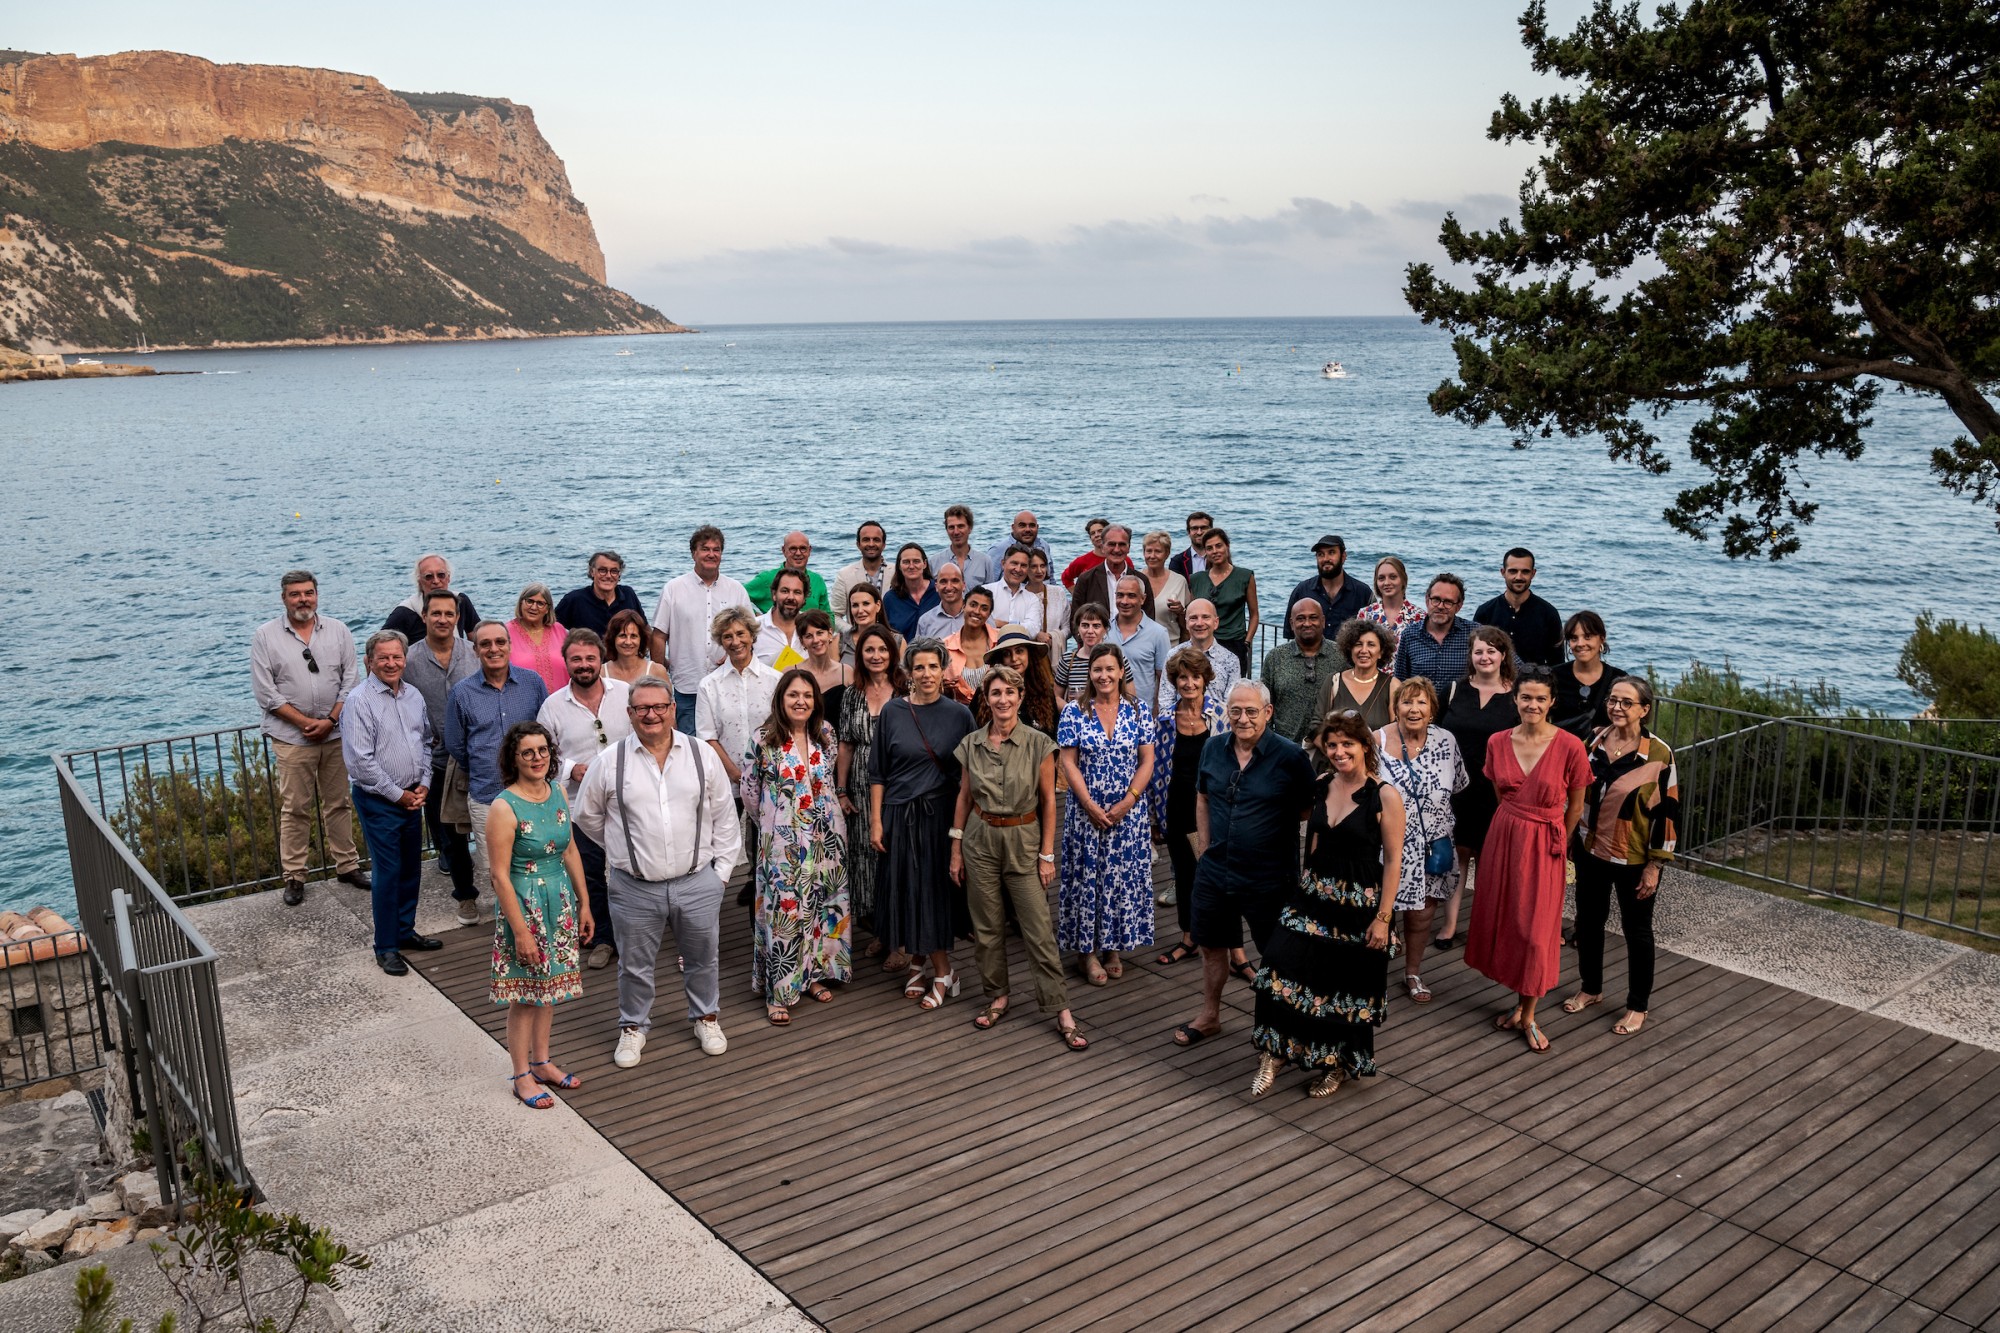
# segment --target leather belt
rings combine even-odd
[[[1005,816],[998,816],[990,814],[973,803],[972,809],[988,826],[999,828],[1017,827],[1039,822],[1039,812],[1034,810],[1020,814]]]

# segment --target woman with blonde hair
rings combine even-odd
[[[1382,778],[1402,795],[1407,815],[1396,907],[1403,913],[1404,985],[1410,1000],[1427,1003],[1433,997],[1419,975],[1438,903],[1449,898],[1457,884],[1452,799],[1470,780],[1453,735],[1435,724],[1439,700],[1431,681],[1421,676],[1393,683],[1394,721],[1376,731]]]
[[[1391,628],[1399,634],[1422,622],[1425,617],[1425,606],[1407,599],[1408,577],[1406,564],[1396,555],[1383,555],[1376,563],[1373,574],[1373,587],[1377,599],[1358,612],[1359,618]]]
[[[562,652],[568,631],[556,622],[553,612],[555,599],[547,583],[535,582],[525,586],[517,599],[514,617],[508,624],[510,639],[510,664],[537,673],[551,693],[566,687],[570,681]]]
[[[1146,580],[1148,598],[1146,614],[1167,630],[1171,645],[1178,647],[1187,637],[1181,613],[1193,598],[1188,582],[1180,573],[1167,567],[1173,551],[1173,539],[1167,532],[1160,530],[1146,533],[1140,545],[1143,559],[1142,577]]]

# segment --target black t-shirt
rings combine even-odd
[[[1492,599],[1480,606],[1473,617],[1476,623],[1503,629],[1514,641],[1516,656],[1521,662],[1538,664],[1552,669],[1565,660],[1560,614],[1552,604],[1532,592],[1518,610],[1508,603],[1504,595]]]

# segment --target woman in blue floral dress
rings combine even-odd
[[[846,824],[837,799],[835,736],[824,716],[822,694],[812,670],[797,666],[783,674],[774,692],[774,704],[742,773],[741,794],[747,811],[753,811],[759,832],[754,874],[755,916],[751,983],[766,1004],[768,1021],[780,1026],[791,1022],[790,1007],[806,995],[823,1004],[834,999],[824,982],[846,982],[851,976],[851,918],[845,871]]]
[[[549,1047],[554,1004],[580,997],[579,946],[595,935],[580,855],[572,841],[566,797],[560,785],[549,782],[553,748],[551,734],[537,722],[521,722],[508,730],[499,753],[500,774],[507,785],[492,806],[483,836],[493,852],[489,862],[497,908],[491,964],[490,996],[494,1004],[508,1006],[506,1044],[514,1066],[513,1095],[532,1109],[550,1109],[554,1100],[545,1090],[522,1096],[524,1080],[565,1089],[579,1087],[579,1080],[551,1063]]]
[[[1126,662],[1118,646],[1102,642],[1091,649],[1088,661],[1089,694],[1082,700],[1066,704],[1058,721],[1057,742],[1069,792],[1062,837],[1058,943],[1080,954],[1085,978],[1095,986],[1123,975],[1121,952],[1150,946],[1153,939],[1151,822],[1146,795],[1154,764],[1154,729],[1148,708],[1123,697]]]

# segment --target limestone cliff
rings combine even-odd
[[[512,336],[561,333],[676,331],[663,315],[604,285],[604,261],[590,218],[528,108],[503,99],[393,92],[367,76],[293,67],[224,65],[163,51],[87,57],[0,52],[0,338],[36,348],[130,346],[142,331],[154,345]]]
[[[503,99],[396,93],[367,76],[318,69],[256,65],[220,65],[189,55],[152,51],[83,58],[48,54],[0,66],[0,139],[66,152],[113,142],[168,148],[199,148],[237,139],[282,144],[314,157],[319,177],[338,192],[395,207],[456,216],[480,215],[510,229],[544,252],[603,283],[605,264],[587,210],[572,194],[564,165],[537,129],[531,109]]]

